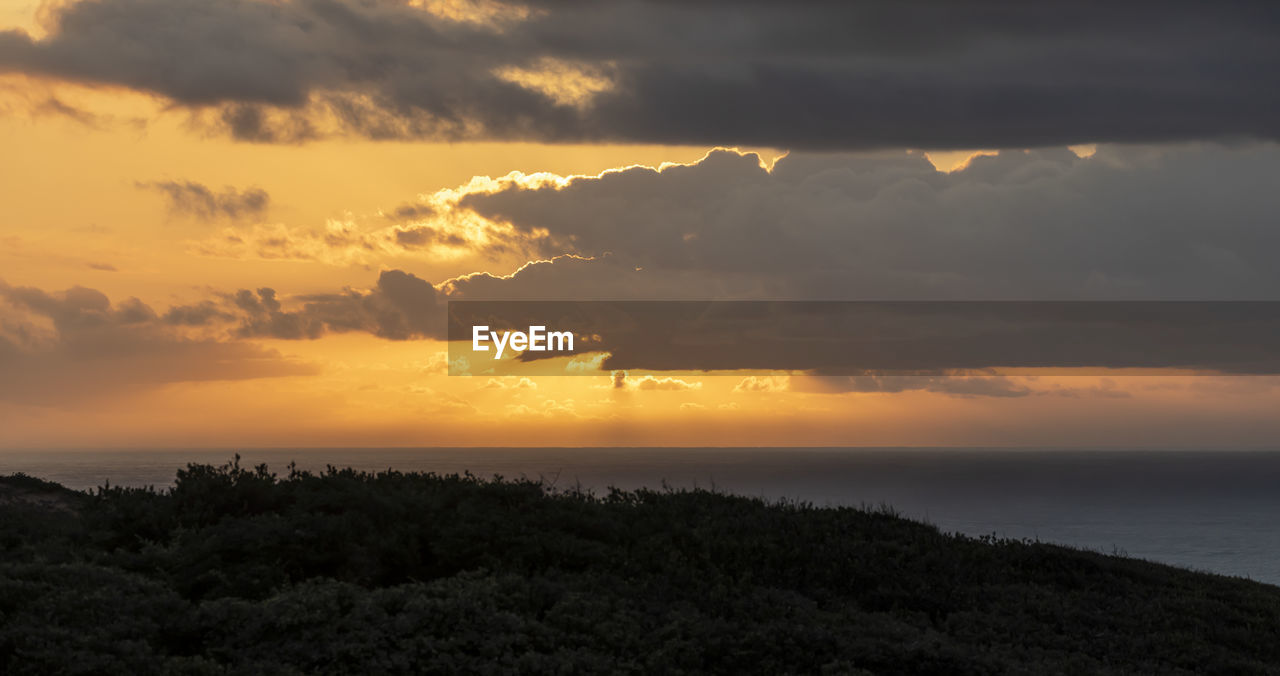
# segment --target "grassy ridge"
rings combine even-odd
[[[952,536],[884,512],[779,504],[700,491],[553,493],[535,482],[344,470],[274,476],[263,466],[246,470],[235,463],[222,467],[190,465],[167,492],[109,487],[84,495],[22,475],[0,479],[0,673],[956,673],[1275,673],[1280,670],[1280,588],[1050,545]]]

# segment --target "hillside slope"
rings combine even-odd
[[[235,463],[222,467],[190,466],[170,491],[105,488],[89,496],[21,475],[0,479],[0,673],[953,673],[1280,673],[1280,588],[1058,546],[953,536],[885,512],[778,504],[702,491],[614,492],[601,496],[551,491],[533,482],[339,470],[277,478],[264,467],[245,469]]]

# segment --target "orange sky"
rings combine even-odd
[[[218,343],[248,343],[270,351],[254,357],[292,365],[290,374],[241,372],[234,379],[173,377],[151,382],[110,382],[110,369],[63,376],[38,398],[0,391],[0,446],[622,445],[876,445],[1191,446],[1269,446],[1280,431],[1275,383],[1270,378],[1064,377],[1025,379],[1030,396],[994,399],[932,392],[822,394],[789,390],[781,377],[774,388],[743,391],[743,376],[685,376],[660,388],[611,388],[609,378],[528,378],[446,377],[443,344],[432,340],[389,341],[363,333],[334,334],[303,341],[237,338],[224,330],[193,330],[192,336]],[[284,298],[372,287],[382,269],[402,269],[435,283],[478,270],[507,276],[530,259],[516,251],[390,250],[320,247],[311,259],[272,259],[226,245],[229,236],[321,238],[333,229],[375,237],[407,222],[387,217],[397,206],[509,172],[592,175],[617,167],[695,162],[710,150],[705,147],[444,143],[340,139],[276,145],[235,142],[201,128],[192,114],[152,95],[9,74],[0,76],[0,282],[55,293],[80,285],[105,293],[115,307],[134,296],[158,312],[236,289],[274,288]],[[149,182],[188,181],[219,190],[260,188],[271,195],[268,209],[247,216],[204,219],[175,210]],[[0,27],[34,28],[35,2],[0,2]],[[50,322],[11,305],[0,318],[48,330]],[[945,169],[961,166],[974,151],[930,154]],[[771,161],[784,149],[743,148]]]

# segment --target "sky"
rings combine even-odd
[[[342,0],[0,0],[0,447],[440,446],[869,446],[1274,447],[1280,427],[1280,378],[1271,375],[967,374],[834,381],[798,373],[604,371],[588,377],[448,375],[447,345],[436,327],[448,299],[1127,300],[1280,300],[1280,88],[1280,8],[1273,3],[893,2]]]

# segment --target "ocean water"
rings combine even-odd
[[[753,496],[802,500],[819,505],[889,505],[906,516],[930,522],[945,531],[1055,542],[1280,585],[1280,451],[1122,451],[922,449],[581,448],[327,449],[240,449],[244,466],[265,462],[282,475],[291,460],[304,469],[322,470],[327,464],[369,470],[388,469],[542,478],[559,486],[591,489],[696,486]],[[0,451],[0,473],[25,472],[81,490],[104,484],[169,486],[177,469],[190,462],[225,463],[237,451],[219,450],[82,450]]]

